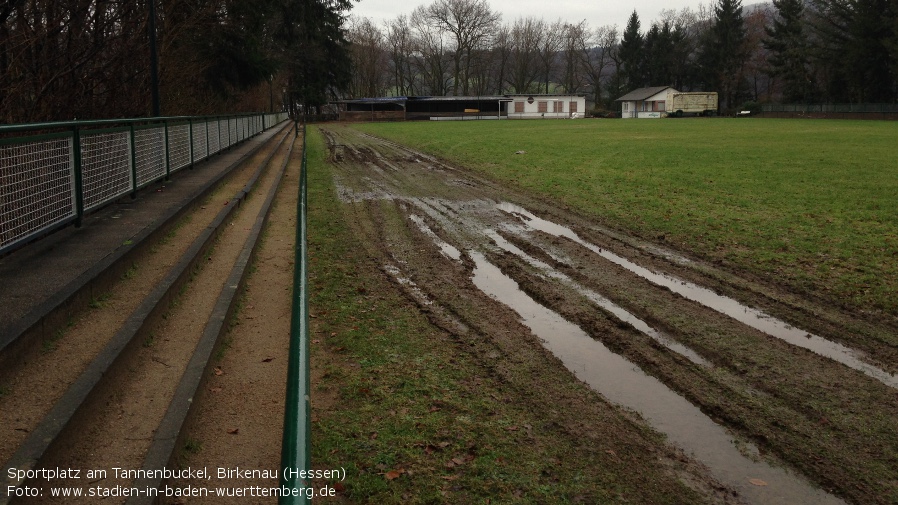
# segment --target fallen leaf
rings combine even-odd
[[[456,474],[457,475],[441,476],[441,477],[443,480],[452,481],[459,479],[460,476]]]
[[[239,428],[230,428],[232,429],[228,429],[227,432],[228,434],[235,435],[239,433]]]
[[[392,471],[386,472],[385,476],[387,480],[391,481],[396,479],[400,477],[401,473],[397,471],[393,470]]]
[[[748,480],[750,483],[756,486],[768,486],[767,482],[764,481],[760,479],[754,478]]]
[[[341,493],[345,491],[345,488],[343,484],[339,482],[335,482],[332,486],[336,492]]]
[[[220,367],[216,367],[214,370],[214,375],[219,376],[223,375],[224,372],[223,371]]]
[[[271,362],[274,358],[273,357],[269,357],[262,360],[263,363]]]

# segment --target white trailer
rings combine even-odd
[[[718,94],[715,92],[679,92],[670,88],[665,103],[665,111],[668,116],[681,117],[685,115],[713,115],[717,113],[718,105]]]

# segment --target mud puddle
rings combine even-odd
[[[731,298],[717,294],[711,290],[669,275],[657,273],[634,263],[614,253],[596,246],[585,241],[570,229],[534,215],[522,207],[506,202],[497,204],[498,209],[516,217],[529,228],[555,236],[568,239],[604,258],[657,285],[668,289],[675,293],[736,320],[750,327],[795,346],[803,348],[859,371],[893,388],[898,388],[898,378],[891,374],[862,360],[860,352],[792,326],[759,310],[746,306]]]
[[[498,247],[519,257],[545,274],[558,280],[569,286],[588,299],[594,304],[651,338],[668,349],[687,358],[694,363],[701,366],[711,366],[711,364],[692,349],[672,339],[649,325],[641,319],[596,292],[581,286],[562,273],[554,269],[549,265],[534,258],[509,242],[503,237],[497,233],[489,231],[485,233],[495,242]]]
[[[735,490],[750,503],[767,504],[794,504],[798,503],[839,504],[843,501],[823,491],[812,487],[802,479],[782,469],[749,459],[738,450],[729,434],[694,406],[655,378],[647,375],[636,365],[621,357],[551,310],[542,306],[520,290],[516,282],[490,263],[479,252],[468,252],[476,265],[472,280],[480,290],[516,311],[521,316],[522,321],[569,370],[612,402],[639,412],[654,428],[668,436],[670,441],[692,453],[696,459],[708,466],[715,477]]]

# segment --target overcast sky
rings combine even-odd
[[[613,0],[488,0],[492,9],[501,12],[503,22],[509,23],[520,17],[531,16],[551,21],[559,19],[570,22],[586,20],[591,27],[617,24],[623,30],[631,13],[635,10],[639,17],[643,32],[647,29],[653,20],[659,19],[660,12],[665,9],[678,11],[687,6],[695,12],[700,4],[708,5],[715,2],[708,0],[635,0],[628,2]],[[409,15],[417,5],[430,4],[433,0],[408,1],[388,0],[362,0],[355,3],[351,13],[355,15],[370,18],[378,25],[390,20],[401,14]],[[744,6],[754,1],[743,1]]]

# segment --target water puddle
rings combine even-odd
[[[649,424],[667,436],[670,442],[693,454],[696,459],[707,465],[718,480],[731,487],[751,503],[766,504],[838,504],[843,502],[782,469],[753,461],[740,453],[725,430],[707,417],[697,408],[656,379],[647,375],[634,364],[613,353],[601,343],[591,338],[578,327],[537,303],[522,291],[514,280],[506,276],[479,253],[471,251],[470,255],[476,264],[473,281],[480,290],[515,310],[521,317],[524,324],[580,379],[614,403],[638,411]]]
[[[610,313],[620,320],[625,322],[670,350],[685,357],[694,363],[703,366],[711,366],[711,364],[687,346],[673,340],[666,335],[653,328],[636,316],[597,293],[580,285],[564,274],[556,270],[549,265],[529,255],[492,230],[485,232],[500,248],[517,256],[549,276],[561,281],[588,299],[597,306]]]
[[[409,215],[410,219],[417,225],[419,229],[433,241],[440,249],[441,254],[452,260],[459,261],[461,260],[461,252],[455,247],[439,238],[427,225],[422,218],[416,215]]]
[[[746,306],[731,298],[717,294],[708,289],[672,276],[651,271],[609,251],[600,248],[583,240],[573,231],[565,227],[537,217],[522,207],[505,202],[497,204],[498,209],[517,217],[531,229],[541,231],[555,236],[567,238],[608,260],[659,286],[665,287],[689,300],[694,301],[769,335],[780,339],[792,345],[806,349],[857,370],[893,388],[898,388],[898,378],[881,369],[863,361],[857,351],[794,327],[759,310]]]

